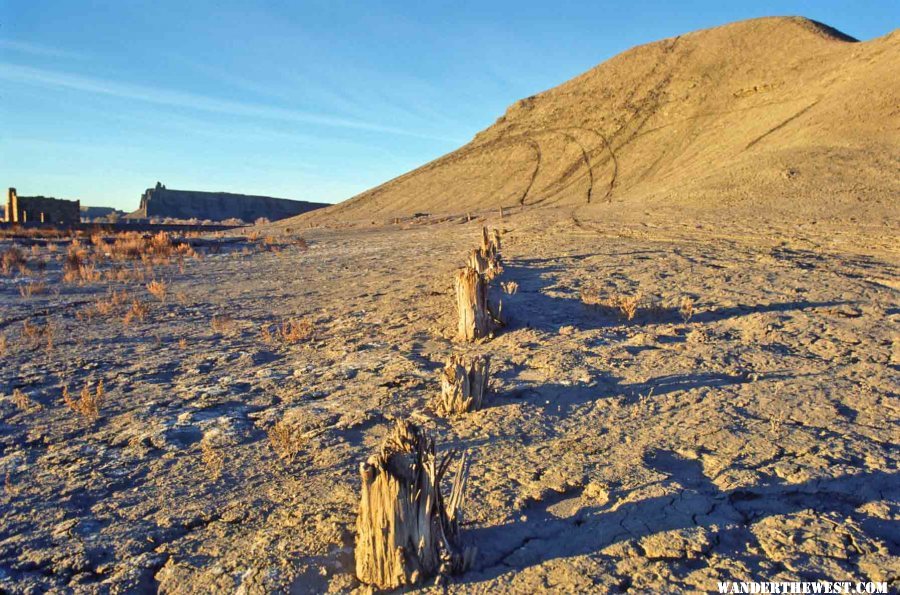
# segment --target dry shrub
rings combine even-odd
[[[77,239],[72,241],[67,251],[64,264],[64,271],[76,270],[75,271],[85,263],[88,255],[86,250],[81,245]]]
[[[509,281],[507,282],[501,282],[500,284],[502,289],[505,293],[509,295],[513,295],[517,293],[518,287],[518,283],[514,281]]]
[[[93,392],[87,384],[82,390],[78,399],[72,397],[67,386],[63,386],[63,399],[70,410],[92,420],[98,418],[105,394],[103,381],[101,379]]]
[[[47,287],[45,282],[41,281],[32,281],[19,286],[20,295],[24,298],[29,298],[34,295],[38,295],[46,293]]]
[[[178,345],[179,349],[184,350],[187,348],[187,341],[185,338],[181,338],[178,342]]]
[[[687,323],[692,317],[695,311],[695,307],[693,299],[685,296],[681,300],[679,312],[684,322]]]
[[[54,344],[54,330],[53,325],[49,322],[43,325],[25,320],[22,327],[23,336],[28,340],[31,348],[36,348],[44,343],[48,351],[52,351]]]
[[[168,286],[165,282],[157,280],[151,280],[147,285],[147,289],[150,294],[157,298],[160,302],[164,302],[166,295]]]
[[[259,238],[261,233],[257,230],[252,230],[254,231],[250,231],[247,235],[247,240],[251,242],[256,242]]]
[[[301,237],[294,240],[293,244],[297,247],[302,251],[304,251],[308,249],[308,244],[306,240]]]
[[[54,242],[49,242],[46,247],[49,253],[54,253],[58,251],[58,244]]]
[[[120,291],[111,290],[106,297],[101,299],[97,299],[93,304],[85,307],[76,316],[80,319],[91,320],[95,314],[103,317],[107,317],[115,313],[128,299],[127,293],[124,290]]]
[[[633,295],[629,296],[618,294],[608,298],[607,306],[617,311],[621,317],[628,321],[633,320],[637,313],[639,305],[642,299],[642,292],[638,292]]]
[[[200,446],[202,459],[210,479],[214,481],[219,479],[223,474],[225,463],[223,448],[225,442],[223,433],[217,429],[213,429],[203,435]]]
[[[230,317],[226,315],[214,315],[210,321],[210,328],[216,333],[224,334],[234,327],[234,320]]]
[[[26,319],[23,323],[22,331],[24,336],[32,343],[39,339],[42,335],[43,330],[40,324],[34,323]]]
[[[8,349],[8,340],[5,334],[0,334],[0,356],[5,355]]]
[[[68,248],[63,267],[64,274],[63,281],[68,283],[77,282],[85,283],[100,281],[101,275],[94,265],[88,261],[88,253],[76,238]]]
[[[149,306],[135,298],[132,302],[131,306],[124,316],[123,319],[123,323],[128,326],[135,320],[142,322],[144,321],[149,312]]]
[[[140,259],[144,251],[145,244],[145,240],[143,236],[137,232],[126,232],[115,239],[113,243],[109,248],[110,256],[116,259],[123,260],[133,260]]]
[[[15,246],[11,246],[5,250],[0,258],[0,269],[3,275],[9,275],[15,269],[24,274],[27,270],[27,261],[21,250]]]
[[[137,232],[128,232],[120,235],[109,248],[109,255],[116,260],[140,260],[165,263],[172,257],[181,257],[194,256],[195,252],[188,243],[175,243],[170,234],[163,230],[148,238]]]
[[[12,400],[15,406],[21,411],[26,412],[34,405],[40,406],[32,401],[25,392],[18,388],[14,388],[12,396]]]
[[[84,264],[75,269],[68,269],[64,274],[63,280],[66,282],[72,282],[87,283],[96,282],[100,280],[102,276],[93,264]]]
[[[161,231],[151,237],[149,244],[152,251],[157,254],[164,255],[170,254],[173,249],[173,244],[170,236],[166,231]]]
[[[292,463],[301,449],[303,441],[302,437],[294,427],[282,420],[276,423],[267,433],[271,447],[278,457],[288,465]]]
[[[595,287],[589,286],[581,289],[581,301],[587,305],[598,306],[622,318],[627,321],[632,321],[636,316],[641,303],[643,299],[643,294],[639,291],[632,295],[616,294],[603,298]]]
[[[307,318],[298,320],[293,318],[283,320],[279,328],[279,334],[283,342],[287,344],[291,344],[310,339],[313,335],[315,330],[314,324]]]
[[[290,345],[303,341],[309,340],[315,335],[315,325],[310,319],[306,318],[301,319],[291,318],[281,320],[281,324],[275,325],[274,334],[271,329],[271,325],[264,324],[261,330],[261,338],[264,343],[271,344],[277,341]]]

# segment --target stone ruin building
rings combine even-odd
[[[65,225],[78,224],[81,220],[79,200],[69,200],[40,196],[18,196],[15,188],[9,188],[7,192],[7,198],[5,206],[4,217],[4,222],[21,224],[34,223],[44,223],[58,225]]]

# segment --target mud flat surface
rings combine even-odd
[[[168,283],[164,302],[149,295],[143,281],[60,283],[61,254],[48,255],[44,293],[24,298],[18,290],[28,276],[4,277],[0,286],[0,329],[7,341],[0,376],[0,504],[0,589],[7,592],[322,592],[360,589],[353,575],[353,533],[359,486],[358,464],[375,450],[395,418],[411,419],[433,433],[440,449],[468,449],[472,458],[463,535],[480,550],[473,570],[444,582],[450,592],[710,591],[721,580],[868,580],[896,582],[900,576],[898,378],[900,355],[896,226],[890,223],[755,221],[695,217],[545,209],[480,220],[409,221],[393,227],[302,230],[308,249],[291,242],[274,251],[257,242],[234,242],[197,259],[157,267],[153,276]],[[478,345],[456,344],[451,275],[478,240],[484,223],[503,229],[504,283],[516,282],[516,293],[500,295],[510,323],[494,339]],[[492,355],[492,382],[485,409],[445,421],[431,411],[439,369],[454,350]],[[127,291],[150,308],[144,319],[123,324],[121,312],[87,317],[82,313],[112,288]],[[104,394],[96,420],[68,408],[61,391],[94,390],[102,379]],[[632,322],[593,302],[640,291],[645,298]],[[295,343],[263,338],[262,328],[286,319],[302,320],[307,334]],[[291,431],[294,459],[278,457],[268,434],[279,421]],[[25,324],[52,327],[53,344],[26,336]],[[688,321],[679,310],[686,297],[694,302]]]

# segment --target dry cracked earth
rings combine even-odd
[[[421,588],[457,592],[711,591],[721,580],[876,580],[897,586],[900,579],[898,377],[900,357],[896,228],[763,221],[750,227],[735,219],[686,219],[651,213],[636,216],[536,210],[468,221],[420,218],[385,227],[302,230],[308,249],[288,243],[280,251],[258,250],[257,243],[239,241],[155,273],[170,285],[164,302],[150,297],[140,282],[119,284],[151,305],[146,318],[124,327],[120,316],[79,316],[111,283],[62,284],[57,256],[46,268],[47,294],[21,297],[22,276],[2,279],[0,329],[8,341],[0,375],[0,506],[0,590],[13,593],[66,592],[318,592],[362,589],[352,574],[359,463],[374,452],[394,419],[411,419],[434,434],[440,450],[467,449],[472,457],[462,534],[479,549],[474,569]],[[486,223],[503,229],[504,282],[519,285],[514,295],[492,289],[509,321],[493,340],[474,345],[456,344],[451,278]],[[492,381],[486,409],[443,420],[428,407],[439,389],[438,370],[454,350],[491,354]],[[63,385],[75,393],[102,380],[105,393],[97,420],[80,416],[63,403]],[[293,344],[263,339],[260,328],[287,318],[310,321],[313,335]],[[582,296],[632,295],[639,291],[646,297],[634,320],[628,321]],[[282,458],[268,436],[278,421],[290,429],[296,455]],[[28,341],[24,321],[54,327],[53,349]],[[686,297],[695,309],[686,322],[678,309]]]

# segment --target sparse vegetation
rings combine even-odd
[[[593,286],[587,286],[582,288],[580,294],[582,302],[587,305],[596,306],[618,316],[626,321],[632,321],[636,316],[643,299],[643,294],[639,291],[631,295],[619,294],[614,294],[606,297],[602,297],[599,291]]]
[[[274,325],[274,333],[271,324],[264,324],[261,329],[261,338],[264,343],[269,344],[280,342],[289,345],[304,341],[310,340],[315,334],[315,325],[310,319],[306,318],[299,319],[295,318],[287,318],[282,320],[279,324]]]
[[[302,448],[302,438],[295,427],[282,420],[274,424],[267,432],[268,437],[271,447],[278,457],[288,465],[292,464],[295,458]]]
[[[136,320],[140,322],[144,321],[149,312],[149,306],[145,303],[135,298],[132,302],[131,306],[123,318],[123,323],[127,326]]]
[[[223,474],[225,465],[225,459],[222,444],[224,440],[222,432],[216,428],[204,434],[200,444],[201,452],[201,457],[206,469],[209,478],[214,481],[220,479]]]
[[[152,280],[147,284],[147,288],[148,292],[161,302],[164,302],[166,297],[168,285],[164,281],[156,280]]]
[[[26,393],[19,388],[14,388],[12,396],[12,400],[15,406],[21,411],[26,412],[34,405],[34,402],[30,399]]]
[[[52,351],[54,344],[54,326],[48,321],[43,325],[26,319],[23,323],[22,330],[23,337],[27,340],[31,348],[36,348],[43,344],[45,345],[48,351]]]
[[[46,293],[47,289],[46,283],[42,281],[30,281],[19,286],[19,293],[24,298],[29,298],[33,296]]]
[[[682,318],[685,323],[689,322],[693,315],[695,310],[694,301],[690,297],[685,296],[681,300],[679,308],[679,312]]]
[[[70,410],[88,419],[94,420],[98,418],[105,394],[103,381],[101,380],[97,384],[93,392],[88,385],[85,385],[77,399],[70,394],[68,386],[63,386],[63,397],[64,401]]]
[[[610,297],[607,303],[607,307],[616,310],[622,318],[628,321],[632,321],[636,315],[643,296],[641,292],[630,295],[626,295],[618,294]]]
[[[27,261],[21,250],[15,246],[11,246],[5,250],[0,258],[0,272],[6,276],[11,274],[16,269],[21,275],[28,271],[27,265]]]
[[[231,330],[234,326],[234,321],[229,315],[214,315],[210,321],[210,328],[216,333],[223,334]]]

